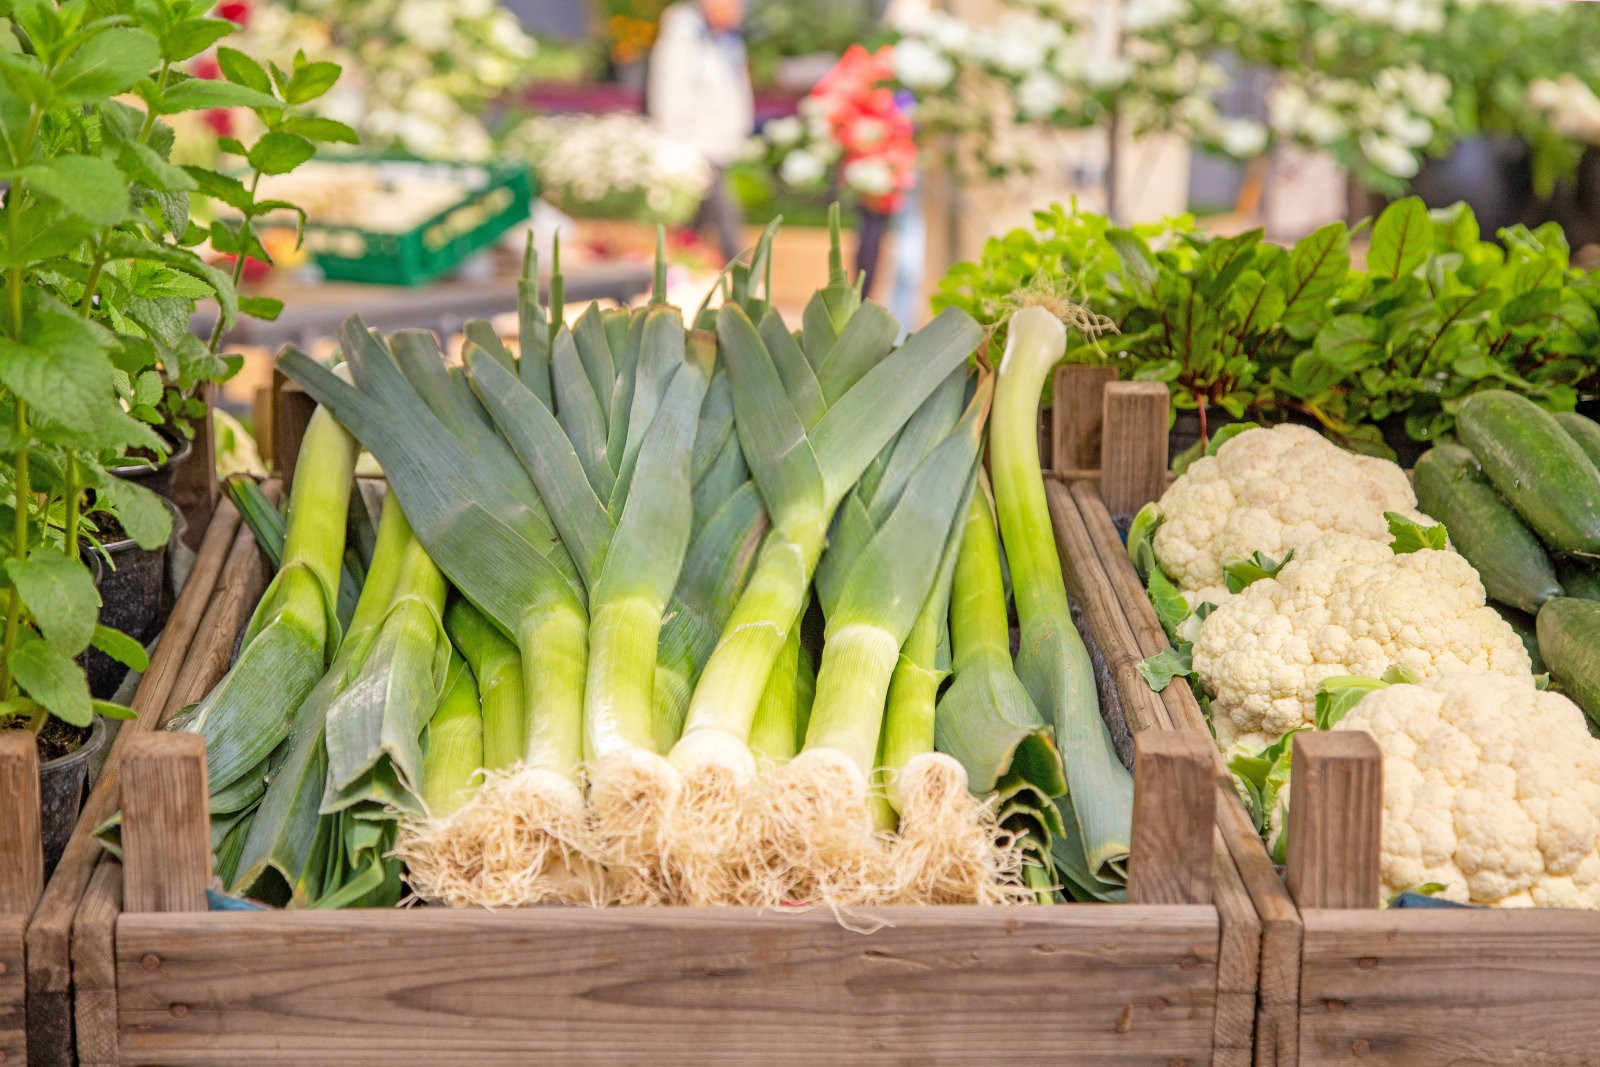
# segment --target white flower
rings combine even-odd
[[[1223,149],[1228,155],[1241,159],[1253,157],[1261,152],[1267,142],[1268,130],[1260,123],[1247,118],[1222,118],[1218,124],[1218,139]]]
[[[438,0],[401,0],[394,14],[395,29],[403,36],[423,48],[437,50],[448,49],[454,41],[453,23],[449,16],[447,6]]]
[[[823,163],[811,152],[802,149],[790,152],[784,158],[780,166],[779,175],[783,182],[792,187],[805,187],[820,182],[826,173]]]
[[[1417,173],[1420,166],[1416,156],[1404,146],[1377,133],[1369,132],[1360,135],[1360,145],[1363,153],[1371,164],[1378,169],[1401,179],[1409,179]]]
[[[1346,123],[1336,111],[1312,103],[1300,115],[1299,132],[1311,141],[1320,145],[1326,145],[1344,136],[1347,131]]]
[[[883,196],[894,189],[894,178],[892,170],[886,162],[882,160],[869,158],[856,160],[847,165],[843,172],[843,178],[846,185],[857,193],[868,196]]]
[[[1184,13],[1184,0],[1129,0],[1123,10],[1123,29],[1129,32],[1135,33],[1171,22]]]
[[[769,121],[763,128],[767,140],[777,147],[786,147],[799,141],[805,134],[804,126],[800,119],[794,116],[783,116]]]
[[[1011,18],[977,41],[977,50],[981,59],[1004,73],[1014,76],[1021,76],[1043,65],[1051,39],[1043,27],[1050,25],[1031,18]]]
[[[489,39],[490,43],[517,58],[525,58],[533,55],[535,46],[532,38],[523,31],[515,16],[507,12],[502,12],[501,17],[496,19],[490,29]]]
[[[1132,73],[1131,63],[1124,58],[1116,55],[1092,54],[1084,57],[1081,70],[1083,79],[1090,88],[1096,90],[1107,90],[1115,88],[1126,82]]]
[[[893,51],[893,67],[896,77],[909,88],[918,91],[937,91],[949,84],[955,73],[954,65],[949,58],[920,39],[908,38],[896,45]]]
[[[1404,108],[1397,105],[1391,105],[1384,109],[1382,126],[1385,133],[1400,144],[1413,148],[1420,147],[1432,140],[1434,131],[1433,125],[1426,119],[1411,113]]]
[[[1024,117],[1031,119],[1046,117],[1054,113],[1062,105],[1064,88],[1061,82],[1045,70],[1035,70],[1022,80],[1016,91],[1016,99],[1019,110]]]

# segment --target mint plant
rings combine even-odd
[[[296,107],[328,91],[340,70],[297,56],[291,72],[263,68],[242,54],[219,48],[226,80],[201,80],[183,73],[183,63],[213,47],[237,27],[195,0],[0,0],[0,180],[7,182],[0,222],[0,269],[6,304],[0,323],[0,590],[5,620],[0,646],[0,717],[38,730],[50,715],[83,727],[98,713],[126,717],[128,710],[92,700],[75,657],[91,644],[129,666],[144,669],[144,652],[132,638],[97,623],[99,596],[79,548],[102,517],[113,518],[141,547],[159,547],[170,536],[170,513],[154,494],[109,472],[130,453],[161,456],[170,448],[155,427],[189,435],[200,383],[225,379],[238,365],[218,352],[221,337],[240,312],[273,317],[276,304],[237,296],[243,255],[230,274],[209,264],[195,249],[209,238],[212,248],[267,258],[253,232],[256,219],[290,205],[254,198],[260,174],[285,172],[311,156],[318,141],[354,141],[347,126],[297,114]],[[222,147],[246,160],[247,178],[173,164],[167,114],[220,107],[248,107],[266,130],[250,147],[233,140]],[[206,197],[236,211],[241,221],[203,228],[191,221],[191,208]],[[199,299],[217,301],[218,326],[207,342],[189,333],[190,317]]]

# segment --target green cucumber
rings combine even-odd
[[[1557,562],[1557,575],[1565,595],[1580,598],[1600,601],[1600,574],[1590,565],[1576,559],[1564,558]]]
[[[1537,675],[1544,673],[1547,669],[1543,661],[1537,636],[1536,621],[1534,616],[1504,604],[1491,602],[1489,606],[1493,608],[1512,629],[1522,642],[1530,658],[1532,672]]]
[[[1484,476],[1471,452],[1457,444],[1439,444],[1420,456],[1414,467],[1414,482],[1419,508],[1446,527],[1452,545],[1478,572],[1489,597],[1525,612],[1534,612],[1548,599],[1564,592],[1544,547]]]
[[[1600,602],[1578,598],[1558,597],[1550,600],[1541,608],[1537,618],[1537,635],[1543,658],[1560,690],[1574,700],[1592,720],[1600,723]]]
[[[1476,393],[1461,404],[1456,427],[1463,442],[1477,458],[1490,482],[1546,544],[1562,551],[1600,554],[1600,471],[1554,417],[1529,400],[1501,389]]]
[[[1574,412],[1558,412],[1553,415],[1559,424],[1583,450],[1593,464],[1600,468],[1600,423]]]

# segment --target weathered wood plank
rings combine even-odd
[[[871,914],[889,923],[870,936],[849,932],[826,912],[781,916],[736,909],[538,909],[496,914],[445,911],[167,915],[123,915],[117,931],[122,1054],[131,1062],[220,1063],[272,1056],[297,1063],[523,1063],[543,1054],[567,1063],[982,1062],[1001,1050],[1017,1062],[1204,1063],[1210,1058],[1217,924],[1210,907],[1080,906],[998,912],[976,908],[888,909]]]
[[[1112,515],[1133,514],[1147,502],[1157,499],[1166,488],[1168,468],[1168,414],[1171,391],[1161,382],[1121,381],[1106,384],[1104,391],[1101,491]]]
[[[1256,1065],[1291,1064],[1297,1060],[1298,992],[1302,929],[1299,915],[1233,787],[1232,778],[1219,751],[1216,756],[1218,836],[1235,879],[1217,879],[1216,901],[1223,920],[1224,941],[1219,990],[1250,990]],[[1096,486],[1076,482],[1069,487],[1125,615],[1130,637],[1141,656],[1154,655],[1168,643]],[[1207,728],[1204,715],[1187,685],[1169,685],[1160,698],[1173,727],[1200,730]],[[1242,942],[1250,929],[1248,951],[1242,945],[1231,955],[1227,944],[1230,927],[1239,931]],[[1219,1048],[1224,1046],[1227,1002],[1219,1000]]]
[[[174,471],[172,498],[182,514],[186,525],[183,537],[184,543],[191,549],[198,550],[216,508],[218,497],[215,457],[215,436],[212,409],[216,390],[212,383],[203,383],[197,397],[206,404],[205,415],[195,422],[191,453]]]
[[[311,417],[317,406],[315,400],[298,385],[290,380],[275,368],[273,376],[273,394],[271,402],[272,421],[270,429],[273,439],[272,453],[275,469],[281,476],[286,490],[292,483],[292,478],[301,445]]]
[[[1148,904],[1208,904],[1212,899],[1213,878],[1212,861],[1215,791],[1211,775],[1213,744],[1208,735],[1194,731],[1146,730],[1135,736],[1134,800],[1127,894],[1129,902]]]
[[[25,935],[27,918],[25,914],[0,913],[0,1064],[26,1064],[28,1050],[26,1004]]]
[[[1051,469],[1058,471],[1073,469],[1097,470],[1101,464],[1103,394],[1105,385],[1118,379],[1116,367],[1081,364],[1064,364],[1056,370],[1053,381],[1052,416]]]
[[[115,931],[117,918],[122,909],[122,868],[119,862],[107,854],[100,862],[79,906],[72,928],[73,1004],[77,1054],[81,1067],[116,1063],[118,1058],[115,977]]]
[[[43,887],[43,864],[40,821],[40,787],[38,750],[34,734],[25,730],[0,731],[0,913],[27,915],[34,910]]]
[[[205,911],[210,858],[205,739],[194,733],[156,731],[139,735],[131,742],[123,758],[123,820],[122,829],[124,909],[129,912],[176,911]]]
[[[1354,1062],[1377,1065],[1453,1064],[1591,1065],[1600,1058],[1600,913],[1556,910],[1367,910],[1303,909],[1305,936],[1301,1002],[1300,1062],[1308,1066]]]
[[[240,515],[229,500],[218,505],[185,584],[152,655],[150,667],[142,677],[131,703],[139,718],[123,725],[94,787],[83,806],[78,824],[47,886],[28,931],[29,989],[41,996],[40,1009],[70,1026],[65,1006],[52,1009],[49,994],[66,994],[71,972],[69,945],[73,916],[103,850],[91,831],[114,812],[119,801],[119,757],[135,733],[155,728],[166,711],[166,700],[183,666],[192,639],[200,625],[240,524]],[[50,1034],[46,1025],[40,1039],[48,1048],[65,1049],[65,1058],[39,1061],[70,1063],[71,1036]]]
[[[1294,783],[1289,813],[1286,878],[1290,894],[1301,908],[1376,908],[1380,900],[1380,855],[1382,812],[1382,756],[1374,739],[1360,731],[1313,732],[1296,733],[1293,740]]]

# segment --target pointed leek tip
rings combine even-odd
[[[843,286],[849,284],[843,267],[842,246],[842,232],[840,206],[836,200],[829,207],[829,238],[830,242],[829,263],[830,286]]]
[[[537,271],[537,252],[535,242],[535,234],[533,229],[530,225],[526,238],[522,266],[522,281],[529,281],[536,277]]]

